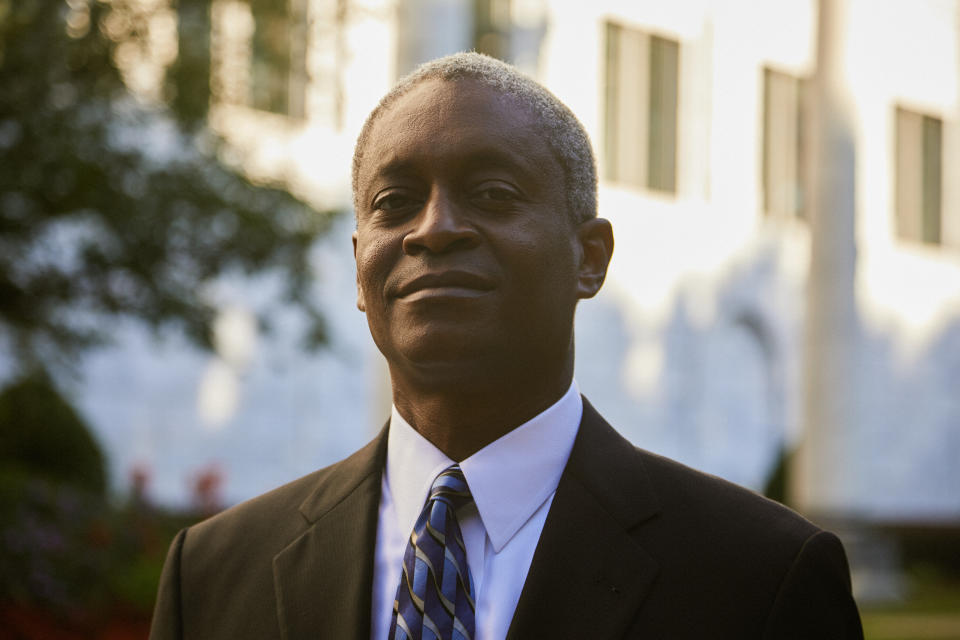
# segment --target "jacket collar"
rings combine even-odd
[[[281,636],[285,640],[301,640],[320,637],[364,640],[369,639],[373,570],[381,478],[386,456],[387,429],[386,425],[377,438],[361,450],[322,473],[314,490],[298,509],[309,525],[305,532],[273,558],[274,582]]]
[[[568,464],[562,476],[531,565],[508,636],[508,640],[535,637],[570,637],[619,638],[623,636],[652,585],[658,569],[657,564],[629,533],[660,510],[657,499],[645,472],[641,454],[611,427],[584,398],[583,418]]]

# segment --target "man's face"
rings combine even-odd
[[[366,313],[371,334],[390,365],[392,376],[414,375],[433,384],[453,384],[466,380],[518,379],[570,357],[573,316],[577,298],[585,296],[577,276],[583,251],[566,206],[564,172],[544,141],[535,132],[532,115],[510,98],[475,80],[428,80],[417,86],[388,109],[374,126],[359,170],[357,224],[354,240],[358,287],[358,307]]]

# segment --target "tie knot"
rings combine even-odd
[[[452,465],[439,474],[432,484],[429,499],[430,501],[439,500],[445,501],[455,509],[471,501],[471,494],[463,473],[458,465]]]

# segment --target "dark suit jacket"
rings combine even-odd
[[[863,638],[858,615],[850,590],[848,567],[839,540],[784,507],[741,488],[631,446],[585,401],[581,426],[546,521],[508,636],[512,639],[544,638],[743,639],[786,639]],[[151,633],[151,639],[369,639],[373,562],[382,473],[386,454],[386,428],[377,439],[347,459],[231,509],[179,533],[170,549],[161,582]]]

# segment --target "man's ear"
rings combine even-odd
[[[359,278],[359,271],[357,268],[356,276],[357,298],[357,306],[360,311],[365,312],[365,302]],[[358,235],[356,229],[352,234],[353,251],[355,260],[355,268],[356,266],[357,249]]]
[[[578,274],[578,297],[582,299],[590,298],[597,294],[604,282],[614,246],[612,227],[608,220],[600,218],[591,218],[579,224],[577,232],[577,238],[580,246],[581,256]]]

